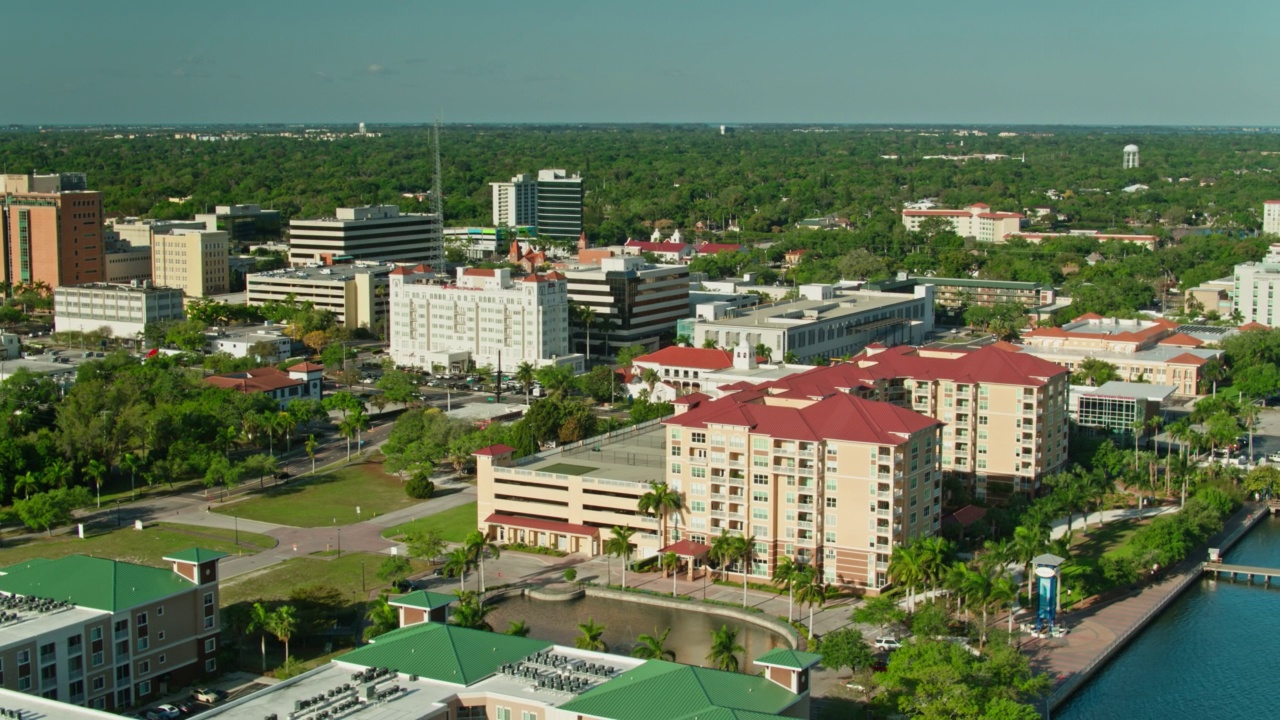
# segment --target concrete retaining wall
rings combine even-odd
[[[782,635],[794,650],[801,647],[801,638],[793,627],[781,620],[768,615],[753,613],[731,607],[705,604],[694,601],[682,601],[637,593],[593,587],[588,587],[585,593],[589,596],[696,612],[731,618],[745,622],[751,623]]]

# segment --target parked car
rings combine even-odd
[[[897,638],[891,637],[877,637],[874,642],[874,648],[881,650],[895,650],[902,647],[901,643]]]
[[[223,691],[215,689],[205,688],[200,688],[195,691],[191,697],[198,702],[209,704],[214,704],[224,699],[227,694]]]
[[[1271,462],[1280,463],[1280,452],[1273,452],[1266,457]]]
[[[147,711],[145,717],[149,720],[176,720],[181,717],[181,712],[176,706],[169,704],[164,704],[156,707]]]

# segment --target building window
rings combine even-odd
[[[164,614],[164,607],[163,605],[156,607],[156,612],[158,616],[163,616]]]
[[[833,497],[827,497],[825,500],[826,508],[837,508],[837,498]]]
[[[92,687],[93,691],[100,691],[105,689],[105,677],[99,676],[93,679],[92,683]]]
[[[137,696],[140,697],[151,694],[151,682],[148,680],[138,683],[137,688]]]
[[[216,671],[217,667],[216,659],[211,658],[206,661],[205,666],[205,671],[211,673]]]
[[[139,674],[146,674],[150,672],[150,661],[141,661],[139,664]]]
[[[157,632],[157,637],[158,641],[162,641],[164,640],[166,636],[166,632],[162,630]]]
[[[204,649],[206,653],[210,653],[216,651],[216,638],[207,638],[204,643]]]
[[[501,706],[495,706],[495,720],[511,720],[511,709]]]
[[[166,654],[163,653],[158,656],[158,664],[163,666],[166,662],[167,658]]]
[[[706,433],[700,432],[692,432],[691,435],[691,442],[698,444],[702,444],[706,443]]]
[[[139,637],[136,644],[138,652],[146,651],[149,647],[149,637]]]
[[[670,467],[670,472],[677,475],[682,472],[682,467],[680,463],[672,463]]]

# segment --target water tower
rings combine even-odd
[[[1133,144],[1129,144],[1124,147],[1123,152],[1123,169],[1134,169],[1139,167],[1139,149],[1137,145]]]

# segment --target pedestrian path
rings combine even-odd
[[[1144,507],[1140,508],[1123,508],[1092,512],[1087,515],[1087,527],[1092,528],[1118,520],[1151,517],[1158,515],[1176,512],[1180,509],[1176,505]],[[1068,530],[1068,517],[1062,517],[1050,523],[1050,539],[1055,540],[1064,536]],[[1071,517],[1070,528],[1074,531],[1079,532],[1086,530],[1086,522],[1082,521],[1083,516],[1078,514]]]

